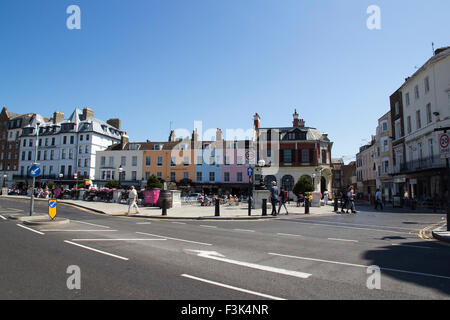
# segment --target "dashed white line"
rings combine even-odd
[[[106,226],[95,224],[82,221],[75,220],[71,220],[71,221],[80,223],[88,225],[96,226],[98,227],[110,229],[110,227],[108,226]]]
[[[177,224],[184,225],[187,223],[181,222],[172,222],[170,223]]]
[[[328,240],[336,241],[351,242],[360,242],[357,240],[341,239],[335,238],[328,238]]]
[[[138,234],[147,235],[164,238],[171,240],[185,242],[189,243],[193,243],[203,245],[212,246],[212,244],[205,243],[194,241],[182,239],[176,238],[172,238],[170,237],[153,234],[141,232],[135,232]]]
[[[287,300],[282,298],[281,298],[261,293],[241,288],[221,283],[205,279],[200,278],[193,276],[185,274],[183,274],[180,276],[187,278],[203,282],[221,287],[249,294],[254,295],[265,298],[275,300]]]
[[[283,236],[298,237],[302,237],[304,236],[293,234],[279,233],[276,234],[279,235]]]
[[[28,227],[24,226],[20,224],[17,224],[17,226],[18,226],[25,229],[41,235],[44,235],[45,233],[38,231]]]
[[[81,229],[77,230],[71,229],[65,230],[67,229],[45,229],[41,231],[50,232],[115,232],[118,230],[102,230],[104,229],[98,230],[85,230]]]
[[[106,239],[94,238],[96,239],[72,239],[72,241],[83,242],[87,242],[106,241],[164,241],[168,239],[159,238],[155,239],[141,239],[143,238],[128,239],[124,238],[120,239],[116,239],[112,238]]]
[[[255,232],[255,230],[241,229],[233,229],[234,231],[249,232]]]
[[[73,242],[66,240],[63,242],[76,246],[92,251],[109,256],[123,260],[128,261],[129,259],[125,257],[120,256],[110,253],[93,248],[86,246]]]
[[[4,219],[2,220],[7,220],[7,218],[1,215],[0,214],[0,218]]]
[[[199,227],[210,228],[217,228],[217,226],[202,225],[199,225]]]

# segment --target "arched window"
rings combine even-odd
[[[272,185],[272,182],[275,181],[275,182],[277,181],[276,177],[272,175],[269,175],[264,178],[264,183],[269,190]]]
[[[286,175],[282,177],[281,183],[284,190],[288,191],[292,191],[294,186],[294,178],[290,175]]]

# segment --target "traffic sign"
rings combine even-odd
[[[57,201],[55,200],[49,200],[48,203],[49,211],[49,215],[52,220],[54,220],[56,216],[57,212]]]
[[[41,170],[39,166],[33,165],[29,170],[29,172],[30,176],[35,177],[39,176],[41,174]]]
[[[247,167],[247,174],[249,177],[253,176],[253,170],[254,172],[253,168],[249,167],[248,169]]]
[[[450,138],[449,134],[445,133],[443,133],[439,135],[439,142],[440,152],[441,158],[450,158]]]

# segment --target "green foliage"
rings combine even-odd
[[[116,180],[110,180],[106,182],[105,187],[111,189],[117,188],[116,189],[119,187],[119,182]]]
[[[55,189],[57,188],[57,184],[54,182],[49,182],[47,185],[48,189],[53,190],[51,189]]]
[[[160,180],[155,176],[157,175],[151,175],[148,180],[147,183],[147,188],[160,189],[164,188],[163,187],[163,185]]]
[[[304,176],[302,176],[297,182],[294,187],[293,190],[294,194],[296,195],[314,191],[314,187],[312,182],[308,177]]]

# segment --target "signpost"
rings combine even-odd
[[[442,128],[437,128],[433,130],[436,132],[444,132],[439,134],[439,145],[441,158],[446,158],[447,184],[447,200],[446,198],[447,204],[447,231],[450,231],[450,175],[450,167],[449,163],[450,155],[450,140],[449,135],[447,132],[450,128],[450,127],[446,127]]]
[[[51,219],[54,220],[57,214],[57,201],[55,200],[49,200],[48,203],[49,210],[48,213]]]
[[[32,186],[31,190],[30,201],[30,216],[33,214],[34,210],[34,193],[35,183],[36,177],[37,177],[41,174],[41,170],[37,163],[36,162],[30,167],[29,172],[30,176],[34,177],[33,178]]]

